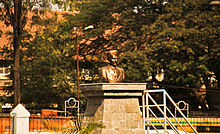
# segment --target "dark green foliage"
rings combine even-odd
[[[209,62],[211,57],[213,56],[212,53],[214,53],[218,55],[219,51],[217,46],[218,36],[218,28],[217,19],[213,16],[217,15],[217,10],[212,10],[209,6],[209,1],[185,1],[185,4],[179,1],[175,1],[172,3],[168,4],[166,8],[165,13],[159,17],[155,23],[146,29],[147,33],[152,36],[150,44],[155,55],[157,55],[155,58],[162,64],[164,69],[168,72],[168,78],[171,74],[170,80],[172,81],[176,80],[177,84],[182,81],[185,85],[189,84],[194,87],[192,80],[199,79],[203,77],[207,77],[207,71],[213,72],[215,70],[209,69]],[[205,83],[207,81],[203,80]],[[214,74],[218,75],[217,73]]]
[[[11,26],[13,29],[12,35],[13,41],[10,42],[12,43],[5,45],[7,46],[11,46],[12,50],[13,50],[11,54],[13,55],[14,64],[13,65],[13,81],[14,99],[14,106],[21,102],[20,87],[20,49],[23,47],[21,43],[24,36],[24,28],[27,22],[27,15],[28,11],[30,11],[34,8],[35,10],[42,9],[41,7],[46,8],[48,5],[49,0],[39,1],[35,0],[31,1],[15,0],[0,0],[1,9],[0,10],[0,15],[1,21],[3,21],[4,22],[6,26]]]
[[[127,52],[122,55],[119,62],[120,62],[120,67],[122,67],[125,71],[126,69],[125,74],[127,82],[146,82],[146,80],[150,75],[149,71],[150,72],[154,69],[152,69],[149,64],[149,60],[147,58],[144,53],[144,51],[139,51],[137,52]]]
[[[26,42],[25,51],[23,51],[22,66],[21,70],[22,74],[22,98],[23,102],[30,104],[35,107],[41,107],[41,108],[50,106],[52,104],[60,104],[61,107],[64,103],[64,100],[70,98],[68,97],[74,96],[74,83],[76,75],[75,74],[74,60],[72,59],[72,55],[75,53],[72,44],[76,43],[71,39],[70,31],[72,27],[65,21],[56,21],[57,17],[56,16],[49,20],[43,20],[43,22],[41,23],[45,25],[43,32],[37,32],[34,40],[30,42]],[[49,23],[42,23],[46,22],[49,21],[50,25],[47,24]]]
[[[189,87],[199,89],[201,85],[205,85],[208,91],[210,88],[220,88],[219,83],[217,87],[216,86],[216,81],[209,81],[213,73],[218,81],[220,81],[219,74],[219,56],[220,52],[219,48],[219,6],[210,6],[210,0],[186,0],[182,1],[176,0],[170,1],[165,4],[162,0],[157,3],[154,1],[148,1],[120,0],[114,1],[108,0],[98,1],[92,1],[80,3],[78,18],[83,26],[93,24],[96,28],[90,31],[92,33],[91,37],[98,37],[91,42],[93,50],[105,51],[105,46],[124,52],[119,66],[124,67],[127,81],[131,81],[135,82],[146,81],[149,76],[152,75],[152,82],[157,82],[156,75],[164,71],[164,79],[161,84],[183,87]],[[190,90],[180,88],[178,94],[182,94],[178,97],[184,99],[188,98],[193,99],[193,94],[198,95]],[[116,32],[104,36],[104,31],[112,28],[113,27],[117,27]],[[187,94],[183,94],[186,90]]]
[[[82,134],[88,134],[92,132],[94,130],[98,128],[104,128],[104,126],[102,124],[98,123],[90,123],[82,130],[83,131],[79,133]]]
[[[125,68],[126,77],[126,81],[131,82],[146,82],[151,75],[151,81],[161,84],[170,86],[162,87],[172,92],[174,96],[189,102],[199,96],[191,88],[199,89],[201,85],[205,85],[209,94],[212,88],[220,88],[220,73],[219,69],[220,61],[219,32],[219,6],[210,6],[211,0],[173,0],[166,3],[160,0],[156,2],[153,0],[148,1],[144,0],[94,0],[90,1],[84,0],[79,0],[63,2],[62,0],[55,0],[61,8],[80,11],[75,15],[66,14],[64,16],[67,21],[56,22],[55,18],[51,20],[47,20],[43,22],[37,20],[37,24],[46,26],[43,33],[37,33],[36,38],[25,46],[27,50],[24,54],[24,61],[23,76],[25,92],[34,89],[32,98],[30,94],[29,102],[37,100],[37,104],[43,100],[36,95],[42,96],[47,93],[50,102],[59,103],[51,99],[56,98],[67,97],[70,90],[68,83],[70,81],[74,81],[74,65],[73,61],[69,59],[75,52],[72,47],[76,36],[70,37],[74,27],[85,33],[79,35],[80,49],[80,55],[84,57],[83,61],[89,61],[89,66],[83,66],[94,71],[102,65],[103,53],[109,49],[117,49],[122,53],[119,66]],[[164,80],[160,82],[155,77],[162,72],[164,73]],[[84,28],[89,25],[93,25],[94,29],[86,30]],[[196,108],[199,103],[206,104],[204,100],[201,102],[196,102],[193,104]],[[211,81],[211,76],[215,76],[216,81]],[[52,88],[56,84],[57,90]],[[37,16],[33,19],[38,20]],[[45,25],[45,22],[51,25]],[[178,87],[186,87],[184,88],[176,88]],[[29,97],[27,94],[23,96]],[[175,86],[175,89],[170,87]],[[108,33],[105,31],[112,31]]]
[[[154,5],[152,1],[146,1],[142,0],[138,1],[130,0],[97,0],[93,1],[76,1],[75,7],[69,9],[76,9],[80,12],[74,16],[66,15],[67,20],[77,26],[82,30],[87,26],[92,25],[94,26],[94,29],[90,30],[85,34],[83,38],[91,41],[90,45],[81,50],[83,54],[84,53],[90,54],[94,55],[104,51],[110,48],[116,49],[120,49],[120,51],[125,51],[132,50],[141,49],[143,44],[146,40],[146,37],[142,37],[143,33],[141,29],[143,25],[149,24],[153,22],[157,18],[158,14],[161,14],[164,6],[160,2],[154,3]],[[106,30],[111,31],[106,34]],[[85,44],[81,44],[82,46]]]
[[[173,85],[187,87],[193,87],[199,89],[201,85],[205,85],[209,93],[213,91],[210,89],[215,87],[215,81],[209,81],[212,76],[212,71],[216,75],[216,79],[220,81],[218,78],[219,74],[216,65],[210,64],[212,63],[219,64],[219,56],[220,52],[219,41],[219,19],[216,17],[219,13],[219,7],[212,7],[208,4],[211,2],[207,0],[199,1],[194,0],[182,1],[175,0],[172,2],[168,3],[164,11],[164,14],[160,15],[156,21],[151,25],[144,27],[146,34],[150,36],[150,41],[147,45],[147,50],[151,49],[150,50],[151,59],[155,59],[159,64],[159,68],[165,69],[165,77],[163,83],[167,85]],[[185,95],[183,93],[182,98],[185,99],[189,96],[187,88],[186,89],[187,91]],[[195,93],[196,97],[199,95]],[[200,103],[205,103],[203,102],[197,102]],[[218,89],[220,86],[218,84]]]

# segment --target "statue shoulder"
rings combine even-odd
[[[100,72],[100,74],[104,76],[105,75],[107,75],[105,74],[109,71],[107,71],[108,69],[106,65],[105,67],[101,67]]]
[[[117,68],[121,71],[124,71],[124,69],[119,67]]]
[[[107,66],[103,67],[102,66],[100,70],[102,71],[107,69]]]

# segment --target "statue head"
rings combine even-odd
[[[100,73],[102,77],[106,82],[113,83],[119,83],[123,81],[125,77],[124,70],[123,68],[117,67],[117,64],[119,53],[117,50],[111,50],[106,53],[107,59],[109,62],[110,63],[106,66],[101,68]]]
[[[109,64],[113,66],[117,66],[117,64],[119,53],[117,50],[112,50],[108,51],[106,55],[107,55],[107,58],[109,62]]]

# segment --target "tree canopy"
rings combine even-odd
[[[44,9],[50,9],[51,4],[49,0],[44,0],[40,1],[36,0],[31,1],[21,0],[0,0],[1,7],[0,10],[1,21],[2,21],[8,26],[12,26],[13,29],[12,34],[8,34],[13,38],[13,41],[9,42],[8,46],[11,53],[11,58],[14,62],[12,72],[13,77],[14,103],[15,107],[19,103],[21,103],[20,87],[20,76],[22,79],[22,90],[27,92],[23,92],[22,97],[23,95],[22,101],[26,97],[33,100],[24,100],[30,102],[35,102],[36,104],[42,99],[39,95],[45,95],[47,94],[49,89],[47,91],[43,91],[43,89],[39,90],[41,87],[43,85],[51,88],[60,84],[55,85],[51,81],[52,77],[47,77],[48,73],[38,68],[35,68],[37,65],[34,58],[30,56],[30,52],[33,46],[34,42],[39,39],[37,35],[33,41],[31,46],[30,44],[30,40],[32,40],[31,35],[33,34],[32,31],[28,31],[24,29],[27,23],[27,19],[29,22],[34,22],[38,21],[39,16],[43,14],[46,10]],[[46,80],[42,82],[42,79],[37,79],[38,75],[37,74],[35,78],[31,77],[31,74],[35,75],[34,73],[40,73],[46,77],[40,77]],[[41,54],[45,55],[45,52],[51,51],[49,47],[47,47],[47,51],[42,48]],[[39,54],[37,51],[41,51],[40,50],[37,42],[36,49],[32,52]],[[30,91],[31,90],[35,91],[36,88],[32,87],[38,87],[38,90],[34,93],[36,94],[31,94]],[[24,52],[28,54],[23,54],[21,59],[20,51],[28,50]],[[53,94],[48,94],[50,96],[56,97],[60,92],[55,95]],[[49,74],[54,74],[57,70],[53,72],[49,70]],[[32,18],[28,17],[31,13],[33,14]],[[38,61],[39,62],[42,64],[47,61]],[[36,80],[35,82],[31,81],[27,81],[31,79],[32,80]],[[39,60],[43,59],[41,55]],[[10,51],[5,49],[7,53]],[[33,95],[38,95],[37,98]],[[33,85],[36,83],[40,85]],[[47,102],[52,103],[51,100]],[[54,61],[55,59],[49,59]],[[43,72],[37,72],[41,70]],[[64,96],[61,93],[60,96]],[[57,80],[52,79],[56,82]],[[63,89],[66,88],[64,85]],[[30,84],[34,84],[32,85],[30,87]],[[41,94],[39,94],[39,92],[40,90]],[[30,46],[27,46],[28,43]],[[64,83],[67,81],[63,81]],[[62,77],[61,75],[58,76]],[[22,66],[19,65],[22,64]],[[40,70],[34,70],[38,69]],[[65,94],[65,92],[62,93]],[[43,44],[46,45],[48,44]],[[51,58],[55,57],[50,57]],[[30,62],[28,63],[25,62]]]
[[[151,52],[149,59],[157,61],[157,68],[164,69],[164,79],[163,84],[170,85],[182,86],[194,88],[200,88],[202,84],[207,88],[207,92],[210,93],[213,91],[212,88],[219,88],[220,85],[216,85],[219,77],[218,71],[214,69],[216,65],[212,66],[211,62],[216,62],[214,63],[219,64],[219,45],[219,17],[217,17],[219,12],[219,7],[212,7],[209,3],[211,2],[207,0],[199,1],[192,1],[188,0],[183,2],[179,1],[174,1],[167,4],[163,14],[159,16],[155,22],[152,25],[143,27],[147,32],[145,33],[150,36],[150,41],[147,45]],[[211,77],[214,77],[215,74],[217,81],[211,81]],[[197,98],[199,94],[194,92]],[[207,94],[207,98],[209,99],[209,94]],[[209,109],[212,105],[210,103]]]
[[[185,89],[181,89],[180,95],[187,89],[193,89],[193,91],[189,90],[189,94],[184,94],[185,98],[189,97],[191,93],[195,94],[195,97],[199,98],[200,94],[196,91],[204,84],[208,92],[211,93],[213,88],[219,88],[219,71],[218,67],[220,50],[219,52],[219,6],[214,6],[210,5],[211,0],[189,0],[181,1],[175,0],[166,2],[162,1],[150,1],[116,0],[118,1],[110,0],[98,1],[87,1],[79,5],[79,14],[75,18],[83,25],[88,25],[93,24],[96,28],[90,32],[94,32],[90,37],[98,37],[91,42],[93,50],[103,49],[103,45],[109,48],[117,49],[122,52],[121,66],[125,68],[126,77],[128,81],[145,81],[150,76],[152,76],[152,81],[165,85],[169,85],[179,87],[185,87]],[[159,82],[155,77],[162,72],[164,73],[164,78],[162,82]],[[105,33],[106,30],[116,30],[110,34]],[[211,81],[214,76],[216,80]],[[209,109],[213,106],[210,103]],[[207,99],[209,99],[209,94],[207,94]],[[199,103],[205,103],[204,101]]]
[[[37,23],[45,27],[43,32],[37,33],[33,40],[26,42],[25,47],[27,50],[23,52],[22,75],[22,82],[24,89],[29,89],[24,92],[23,96],[30,97],[24,93],[34,89],[33,96],[49,93],[48,99],[55,96],[61,100],[74,92],[69,83],[73,83],[75,76],[73,59],[75,52],[75,44],[76,34],[75,30],[79,31],[80,55],[83,61],[93,63],[86,67],[92,70],[101,67],[104,52],[110,49],[116,49],[120,51],[121,55],[119,65],[125,69],[126,77],[126,81],[131,82],[145,82],[149,80],[154,83],[158,84],[162,87],[175,94],[177,100],[183,99],[189,102],[197,97],[198,101],[192,105],[196,107],[203,104],[203,109],[218,109],[209,103],[214,90],[219,94],[220,82],[220,73],[219,69],[220,59],[219,34],[219,6],[210,5],[211,0],[182,0],[184,1],[174,0],[167,1],[161,0],[157,1],[153,0],[103,0],[83,1],[79,0],[74,1],[68,0],[64,2],[61,0],[54,1],[63,9],[71,11],[77,11],[77,14],[65,14],[63,21],[57,21],[56,14],[53,18]],[[206,88],[206,99],[202,98],[199,90],[203,84]],[[91,25],[95,28],[86,30],[84,28]],[[163,74],[163,79],[158,80],[157,76]]]
[[[41,23],[41,26],[45,26],[43,31],[37,31],[36,35],[32,41],[26,42],[24,48],[27,48],[22,54],[22,61],[23,61],[21,73],[22,77],[22,100],[26,103],[33,104],[33,106],[41,108],[49,106],[52,104],[59,104],[59,106],[63,106],[64,100],[74,95],[74,82],[76,78],[75,71],[74,61],[72,57],[74,53],[75,49],[72,45],[74,43],[69,32],[73,29],[68,22],[60,20],[61,21],[57,21],[57,17],[55,14],[54,17],[43,20],[38,20],[38,23]],[[47,25],[49,21],[50,25]]]

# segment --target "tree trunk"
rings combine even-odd
[[[22,23],[21,19],[22,11],[22,0],[14,0],[14,15],[13,32],[14,36],[13,38],[14,56],[14,79],[13,83],[14,93],[14,106],[15,106],[20,103],[20,50],[22,34],[22,27],[21,23]]]

